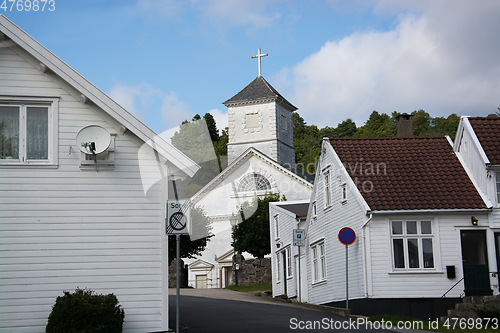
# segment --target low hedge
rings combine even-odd
[[[113,294],[104,295],[100,294],[95,294],[91,289],[81,289],[77,288],[73,294],[64,290],[64,296],[58,296],[49,316],[46,328],[46,333],[121,333],[123,328],[123,323],[125,315],[123,310],[119,304],[117,297]]]

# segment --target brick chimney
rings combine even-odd
[[[397,136],[400,137],[413,137],[413,130],[412,115],[410,114],[404,113],[397,116]]]

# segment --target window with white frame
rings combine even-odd
[[[347,187],[346,183],[343,183],[341,186],[341,198],[342,202],[346,202],[347,200]]]
[[[276,269],[277,275],[277,281],[280,282],[281,280],[281,252],[276,252],[276,257],[277,271]]]
[[[275,215],[274,217],[275,233],[275,239],[279,239],[279,215]]]
[[[432,222],[428,220],[419,221],[417,220],[408,220],[404,221],[391,221],[391,237],[393,257],[393,268],[396,270],[424,270],[435,269],[434,256],[434,240]]]
[[[330,180],[330,172],[328,171],[323,174],[324,178],[324,196],[325,208],[331,206],[331,199]]]
[[[320,242],[311,246],[312,260],[313,279],[313,283],[320,282],[326,280],[326,259],[324,242]]]
[[[292,260],[291,249],[292,248],[288,247],[286,249],[287,270],[287,278],[291,278],[292,276]]]
[[[497,200],[497,204],[499,204],[500,206],[500,172],[496,172],[496,186]]]
[[[315,200],[312,204],[312,217],[315,218],[317,217],[317,209],[316,202]]]
[[[0,97],[0,164],[46,164],[53,163],[55,152],[57,145],[57,136],[55,123],[57,108],[57,99],[51,99],[43,98],[39,99],[25,98],[15,101],[10,101]]]

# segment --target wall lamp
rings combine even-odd
[[[473,216],[471,216],[471,222],[473,226],[477,226],[478,224],[478,219],[477,219]]]

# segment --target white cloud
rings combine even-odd
[[[168,94],[165,94],[162,99],[162,105],[160,110],[162,118],[164,122],[164,129],[175,127],[182,123],[185,120],[190,120],[194,116],[193,112],[189,111],[189,106],[185,103],[178,99],[177,94],[173,91]]]
[[[278,1],[260,0],[249,1],[245,0],[212,0],[208,1],[203,1],[204,6],[202,7],[204,14],[212,20],[220,25],[230,25],[235,26],[250,25],[254,28],[262,28],[270,26],[275,22],[280,19],[281,15],[277,12],[268,12],[267,9],[272,3]]]
[[[118,84],[111,88],[108,95],[128,111],[154,129],[161,130],[178,126],[183,120],[189,120],[193,117],[194,113],[189,110],[189,106],[178,98],[176,92],[172,91],[169,94],[146,83],[141,84],[133,86]],[[162,125],[154,124],[153,121],[158,121],[157,114],[161,116]]]
[[[391,31],[367,31],[354,33],[340,40],[326,42],[318,52],[311,55],[292,68],[284,69],[278,76],[280,82],[292,82],[287,93],[298,107],[301,114],[309,123],[334,126],[349,117],[360,125],[367,119],[372,110],[376,110],[390,114],[394,110],[408,112],[422,108],[434,116],[446,116],[452,113],[478,115],[493,113],[500,104],[500,21],[498,17],[500,10],[500,1],[482,1],[480,5],[470,1],[407,2],[407,7],[403,9],[400,1],[377,1],[376,11],[397,10],[400,14],[397,26]]]

